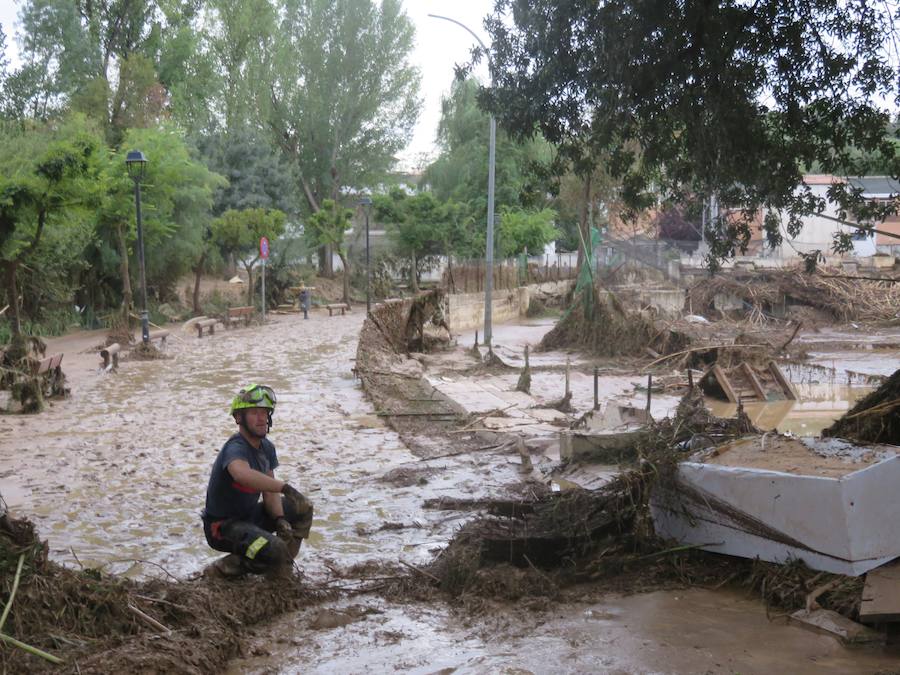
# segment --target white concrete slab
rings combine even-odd
[[[707,550],[776,562],[799,558],[812,568],[843,574],[858,575],[900,556],[900,457],[894,456],[839,478],[791,474],[768,470],[688,462],[678,465],[678,480],[682,488],[676,492],[657,490],[650,501],[656,530],[661,535],[684,543],[703,545]]]

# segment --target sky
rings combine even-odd
[[[421,84],[420,91],[423,102],[420,118],[407,147],[400,155],[402,169],[413,169],[420,165],[422,155],[436,156],[435,138],[440,116],[440,98],[449,92],[454,76],[454,65],[467,62],[474,40],[465,30],[449,22],[428,17],[429,13],[447,16],[466,25],[487,43],[488,36],[483,28],[483,19],[492,9],[494,0],[403,0],[404,7],[416,30],[416,43],[410,59],[421,71]],[[13,37],[16,31],[18,3],[13,0],[0,0],[0,21],[7,36],[7,55],[14,63],[15,41]],[[481,64],[474,74],[485,83],[488,77],[486,65]]]

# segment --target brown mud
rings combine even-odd
[[[484,448],[450,433],[461,420],[435,413],[433,399],[421,390],[414,358],[387,346],[378,360],[363,362],[356,349],[362,311],[343,317],[275,317],[263,328],[240,329],[200,340],[186,334],[170,342],[170,360],[125,363],[115,376],[86,371],[73,384],[75,399],[57,403],[39,416],[0,419],[0,493],[14,495],[14,511],[33,520],[53,559],[82,586],[117,571],[135,579],[113,578],[110,633],[99,643],[73,633],[23,632],[40,644],[78,657],[67,664],[68,671],[97,672],[344,672],[399,669],[424,673],[452,667],[466,673],[520,668],[540,672],[739,670],[743,672],[804,671],[797,661],[831,672],[844,672],[849,662],[870,673],[894,663],[896,656],[870,650],[851,659],[831,640],[765,621],[765,606],[725,588],[734,582],[739,589],[753,571],[733,566],[733,559],[688,551],[654,555],[661,549],[602,530],[583,550],[577,575],[543,561],[490,559],[467,576],[459,573],[456,596],[441,590],[441,559],[454,552],[455,533],[478,516],[464,505],[506,503],[506,519],[523,504],[555,511],[543,483],[522,482],[518,468],[494,447]],[[217,587],[195,576],[216,554],[205,547],[198,519],[209,465],[232,427],[224,411],[235,388],[252,379],[274,385],[280,397],[273,435],[282,465],[277,472],[309,494],[318,508],[312,536],[297,560],[304,572],[288,590],[271,589],[259,578]],[[365,401],[350,370],[367,368],[389,394]],[[129,597],[133,605],[173,631],[160,635],[126,606]],[[735,652],[734,635],[744,632],[775,646],[761,655],[748,637]],[[609,596],[610,591],[654,591],[633,598]],[[684,591],[686,583],[702,583],[716,590]],[[222,605],[236,595],[245,599],[237,609]],[[452,511],[425,508],[443,498]],[[797,581],[766,587],[797,589]],[[716,558],[729,572],[714,574]]]

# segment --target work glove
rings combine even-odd
[[[291,501],[295,510],[298,515],[303,515],[312,511],[312,505],[306,497],[292,486],[286,483],[282,487],[281,491],[285,498]]]
[[[275,532],[278,537],[287,543],[291,542],[293,538],[293,530],[292,526],[288,520],[282,517],[276,520],[275,527]]]

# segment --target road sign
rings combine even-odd
[[[269,242],[267,237],[261,237],[259,243],[260,257],[265,261],[269,256]]]

